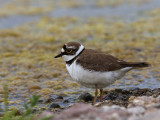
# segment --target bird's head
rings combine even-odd
[[[84,46],[77,42],[69,42],[65,44],[64,44],[61,50],[61,53],[56,56],[54,57],[56,58],[61,57],[65,60],[63,61],[67,61],[66,62],[71,60],[77,56],[84,50]]]

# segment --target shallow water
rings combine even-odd
[[[34,21],[39,19],[39,17],[37,16],[27,16],[17,15],[13,15],[15,16],[11,16],[4,18],[0,18],[0,29],[8,29],[18,26],[22,25],[26,23]]]
[[[145,3],[140,5],[134,4],[125,3],[121,5],[115,6],[110,6],[98,7],[93,5],[95,4],[89,4],[85,6],[76,8],[58,8],[51,13],[51,16],[56,17],[73,16],[78,17],[82,17],[86,18],[91,17],[102,17],[111,20],[120,19],[125,21],[128,22],[136,21],[138,19],[143,16],[144,18],[144,13],[147,11],[153,10],[154,9],[159,8],[160,4],[160,1],[158,0],[153,0],[153,1]]]
[[[86,3],[86,5],[74,8],[67,8],[60,6],[59,6],[45,15],[38,15],[32,16],[20,15],[16,15],[5,17],[0,18],[0,29],[16,27],[17,26],[22,25],[25,23],[31,22],[39,19],[44,16],[59,17],[69,16],[74,17],[82,17],[85,19],[91,17],[101,17],[105,18],[109,20],[116,20],[118,19],[123,20],[127,22],[130,22],[138,20],[140,18],[145,17],[144,13],[147,11],[150,11],[160,7],[160,1],[158,0],[153,0],[142,4],[136,5],[138,4],[125,3],[121,5],[115,6],[109,6],[99,7],[95,6],[95,2],[92,1],[88,1],[88,3]],[[2,0],[1,2],[1,6],[5,5],[3,4],[11,3],[11,1],[9,0]],[[38,3],[35,3],[34,6],[37,6]]]

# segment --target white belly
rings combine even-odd
[[[69,73],[73,80],[74,80],[84,86],[92,88],[96,88],[95,87],[96,84],[98,88],[103,88],[110,85],[110,84],[115,83],[113,82],[119,79],[125,75],[125,73],[132,69],[132,67],[127,67],[120,70],[115,71],[103,72],[91,71],[84,69],[80,65],[76,64],[76,59],[70,66],[66,64],[67,69]]]

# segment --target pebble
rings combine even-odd
[[[54,101],[54,99],[50,98],[46,100],[45,103],[50,103]]]
[[[109,106],[105,105],[107,106],[102,106],[101,109],[106,112],[110,112],[116,110],[127,110],[125,109],[127,108],[116,105]]]
[[[115,100],[117,98],[118,94],[119,93],[114,92],[110,92],[105,98],[105,100]]]
[[[124,110],[127,108],[116,105],[112,105],[111,108],[115,109],[119,109]]]
[[[63,99],[63,96],[58,96],[57,99]]]
[[[158,95],[160,95],[160,88],[156,88],[152,90],[152,93]]]
[[[82,101],[88,102],[93,100],[93,96],[89,93],[85,93],[81,94],[78,98],[80,100],[84,100]]]
[[[103,105],[102,110],[106,112],[113,110],[114,109],[109,106],[104,106]]]
[[[53,96],[49,98],[44,102],[46,103],[50,103],[56,100],[57,96]]]
[[[43,103],[45,100],[43,98],[39,98],[38,102]]]
[[[144,114],[146,110],[144,109],[146,108],[139,106],[135,106],[137,107],[128,108],[127,111],[132,114],[138,114],[136,115],[140,114]]]
[[[49,108],[60,108],[60,105],[57,103],[52,103]]]
[[[66,99],[62,102],[65,103],[69,103],[69,101],[70,100]]]

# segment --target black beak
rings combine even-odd
[[[63,54],[61,53],[56,56],[54,58],[62,57]]]

